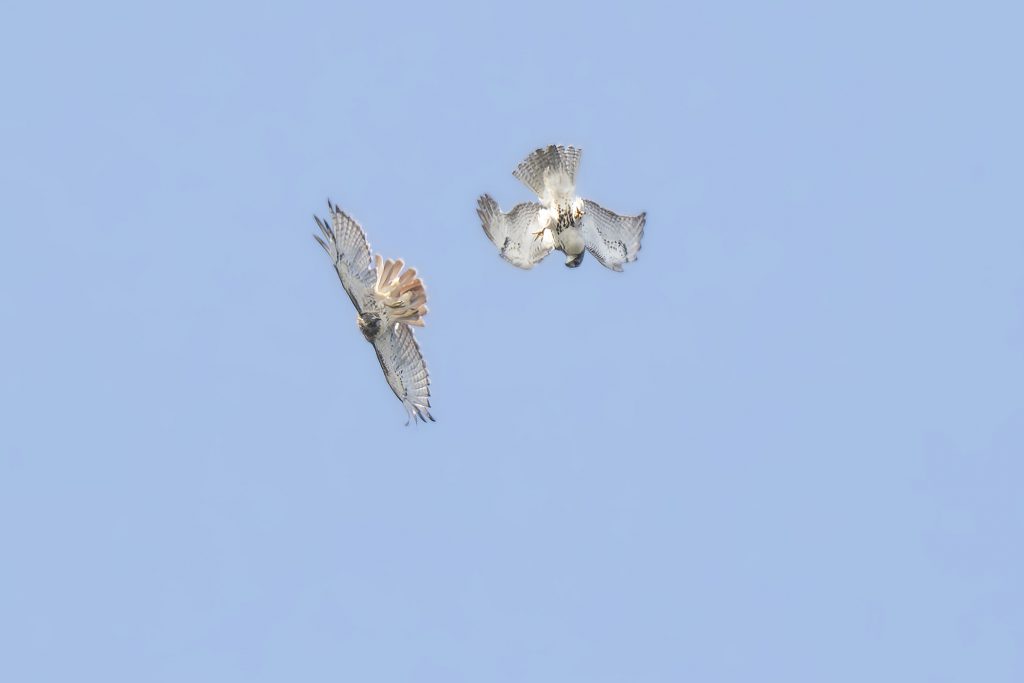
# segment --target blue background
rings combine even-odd
[[[615,10],[592,3],[423,4],[189,3],[147,8],[130,3],[10,5],[0,26],[3,382],[0,386],[0,679],[7,681],[1024,681],[1024,306],[1022,19],[1019,3],[690,3],[674,9],[634,1]],[[510,172],[531,149],[554,142],[583,147],[579,192],[621,213],[649,212],[641,259],[617,275],[588,258],[573,272],[553,256],[529,273],[502,262],[477,223],[475,197],[489,191],[506,209],[530,196]],[[364,224],[374,249],[417,266],[427,281],[431,312],[419,337],[433,376],[435,424],[407,428],[325,256],[310,236],[329,196]]]

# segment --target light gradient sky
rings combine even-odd
[[[0,194],[2,201],[0,444],[0,681],[473,681],[850,681],[1024,681],[1024,142],[1020,3],[783,3],[547,4],[242,3],[38,3],[10,5],[0,26]],[[531,149],[554,141],[583,147],[580,192],[619,212],[649,212],[641,259],[616,275],[589,258],[573,272],[553,257],[528,273],[502,262],[476,222],[475,197],[489,191],[505,208],[530,196],[510,172]],[[329,196],[364,224],[374,248],[415,265],[427,280],[431,311],[420,339],[433,375],[435,424],[405,429],[402,409],[388,389],[327,259],[309,235]]]

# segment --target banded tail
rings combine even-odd
[[[537,149],[529,155],[519,165],[512,174],[532,190],[548,205],[565,203],[566,200],[571,201],[575,188],[577,170],[582,150],[571,146],[549,145],[548,147]]]
[[[412,268],[401,272],[405,265],[403,260],[385,260],[377,253],[375,260],[377,276],[374,291],[380,301],[385,305],[388,316],[392,322],[397,322],[420,327],[424,326],[423,316],[427,315],[426,295],[423,283],[416,275],[416,270]]]

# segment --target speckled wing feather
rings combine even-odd
[[[571,146],[551,145],[534,151],[522,161],[513,173],[515,177],[536,193],[539,197],[543,198],[552,185],[562,185],[570,195],[575,187],[577,170],[582,150]],[[564,183],[550,177],[552,172],[563,177]]]
[[[379,361],[388,383],[407,411],[410,420],[435,421],[429,412],[430,402],[429,377],[424,359],[410,328],[404,324],[393,324],[390,329],[381,331],[373,343]]]
[[[551,251],[550,243],[546,246],[543,240],[531,233],[539,231],[538,213],[541,208],[537,203],[523,203],[516,206],[508,213],[501,212],[497,202],[487,194],[479,198],[477,212],[485,232],[489,238],[499,249],[500,255],[506,260],[516,266],[525,269],[530,269]]]
[[[376,273],[370,257],[370,249],[363,230],[357,222],[328,200],[330,215],[330,224],[316,216],[314,218],[323,235],[323,239],[314,233],[314,237],[331,258],[343,287],[358,312],[362,312],[366,295],[371,291],[376,280]]]
[[[615,271],[622,271],[622,264],[636,260],[644,230],[646,214],[642,213],[636,216],[622,216],[614,213],[589,200],[584,200],[584,214],[582,222],[582,233],[588,250],[603,265]]]

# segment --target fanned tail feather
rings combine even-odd
[[[386,306],[389,318],[394,322],[398,322],[413,326],[424,327],[423,317],[428,313],[425,289],[422,282],[416,275],[416,270],[411,268],[402,272],[405,265],[403,260],[384,260],[378,253],[375,257],[377,276],[375,292],[382,303]]]
[[[551,145],[534,151],[522,161],[512,174],[547,202],[558,198],[555,195],[571,194],[575,187],[577,170],[582,150],[571,146]]]

